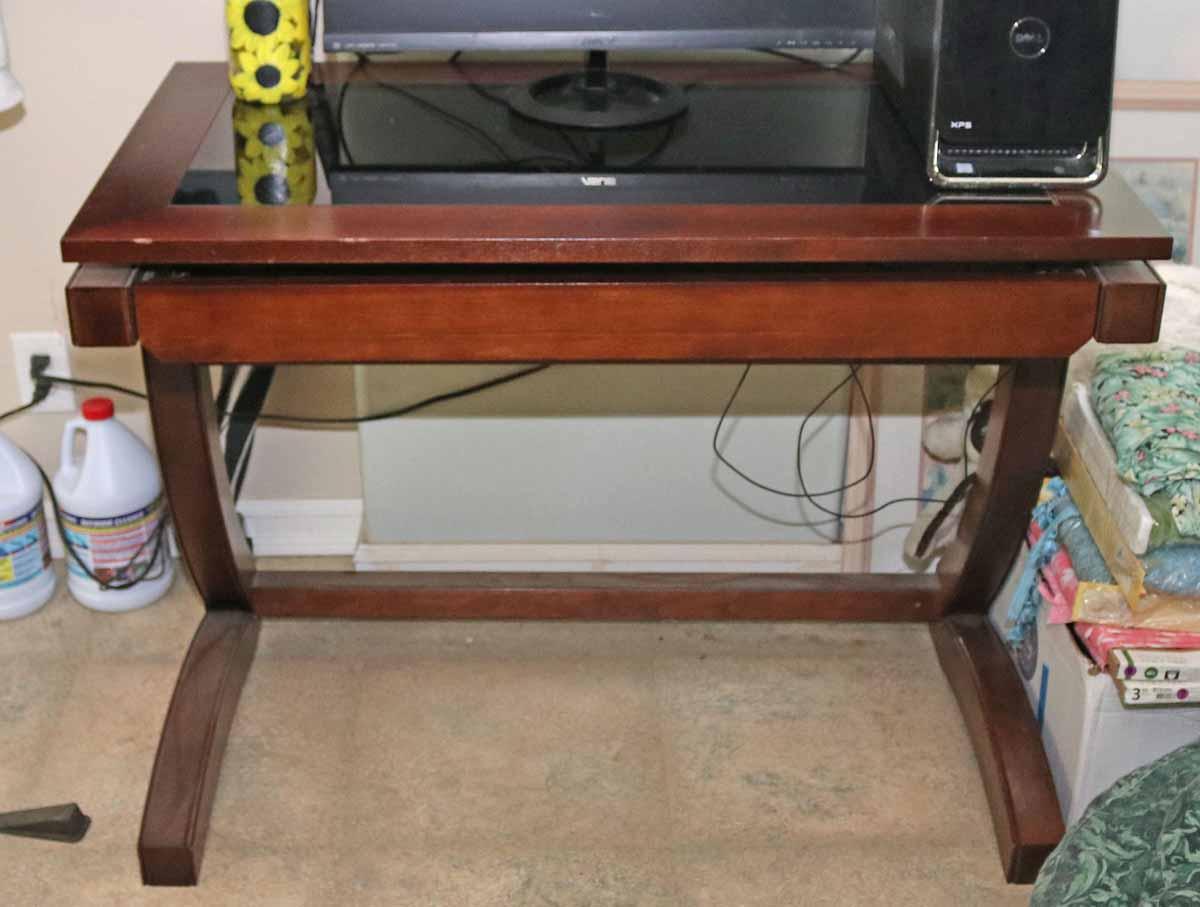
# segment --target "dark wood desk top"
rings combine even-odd
[[[262,208],[184,206],[170,204],[178,185],[229,93],[224,63],[176,64],[62,239],[65,261],[129,265],[475,265],[869,263],[1086,262],[1170,258],[1172,240],[1116,174],[1093,191],[1053,193],[1052,204],[713,205],[540,206],[536,205],[309,206]],[[388,78],[456,81],[466,78],[455,67],[422,65],[389,68]],[[685,78],[704,71],[693,65],[666,71]],[[472,78],[486,78],[490,68],[472,63]],[[862,70],[830,77],[864,79]],[[735,67],[749,78],[761,67]],[[511,79],[513,66],[491,68]],[[327,66],[323,75],[336,75],[340,67]],[[729,64],[717,68],[726,78]]]

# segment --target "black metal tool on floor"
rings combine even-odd
[[[17,811],[0,814],[0,833],[75,844],[84,838],[92,821],[75,803]]]

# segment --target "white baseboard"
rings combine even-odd
[[[353,556],[356,571],[410,570],[414,571],[655,572],[807,573],[842,572],[844,549],[838,544],[654,543],[543,544],[535,543],[483,544],[416,544],[360,543],[363,515],[361,499],[242,499],[236,506],[257,557]]]
[[[257,556],[281,557],[355,555],[361,530],[363,508],[361,499],[243,499],[237,503],[237,511],[242,516],[245,531]]]
[[[842,572],[843,547],[835,544],[710,544],[627,544],[394,544],[362,543],[355,553],[355,568],[360,571],[407,570],[417,571],[648,572],[674,572],[795,573]]]

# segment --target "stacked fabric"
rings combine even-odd
[[[1177,348],[1100,355],[1089,388],[1078,384],[1069,394],[1055,453],[1064,477],[1046,482],[1028,533],[1032,552],[1010,612],[1011,640],[1019,639],[1035,619],[1041,598],[1049,602],[1051,623],[1073,623],[1078,638],[1100,669],[1111,668],[1126,705],[1191,704],[1200,699],[1200,682],[1177,667],[1182,657],[1152,659],[1146,654],[1159,650],[1200,652],[1200,352]],[[1130,669],[1136,655],[1138,664],[1150,665],[1149,674]]]

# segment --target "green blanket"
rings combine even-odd
[[[1096,907],[1193,907],[1200,904],[1200,742],[1184,747],[1127,776],[1095,800],[1048,859],[1037,879],[1030,907]]]
[[[1146,498],[1156,500],[1158,517],[1167,504],[1175,529],[1183,536],[1200,537],[1200,352],[1170,347],[1161,351],[1107,354],[1099,357],[1092,383],[1092,400],[1095,410],[1113,446],[1119,474]]]

